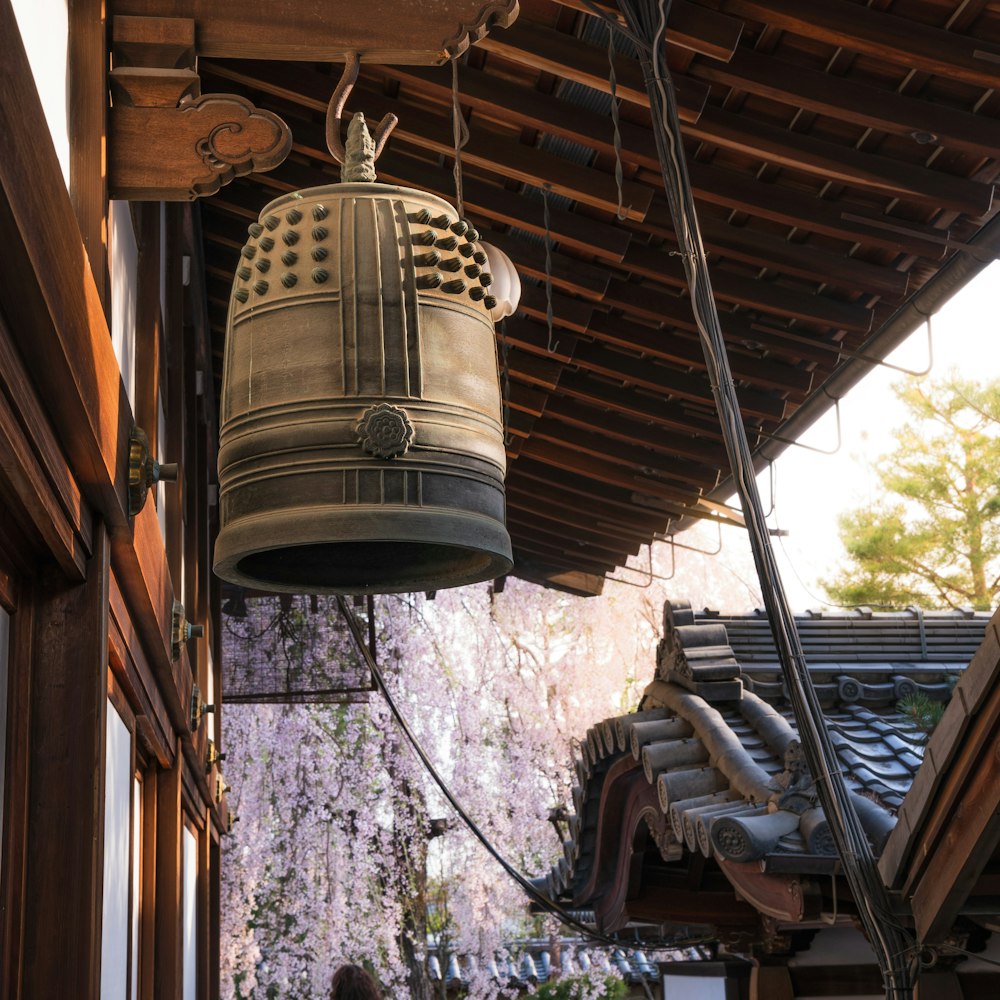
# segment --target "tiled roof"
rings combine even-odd
[[[702,957],[693,949],[669,949],[650,959],[643,950],[628,948],[590,948],[582,938],[564,938],[559,941],[559,976],[568,977],[593,970],[620,975],[626,982],[656,981],[658,974],[656,960],[671,960],[698,959]],[[550,939],[530,939],[515,943],[508,952],[493,959],[487,969],[492,979],[506,987],[525,989],[548,980],[554,973]],[[469,983],[479,970],[474,958],[451,953],[443,963],[436,950],[432,948],[427,961],[430,979],[458,987]]]
[[[838,859],[799,743],[793,713],[784,694],[774,649],[764,615],[726,616],[667,602],[664,613],[664,637],[658,649],[656,679],[647,687],[638,712],[605,720],[592,728],[582,744],[564,857],[545,878],[549,894],[578,906],[588,905],[605,777],[640,769],[662,818],[644,813],[664,863],[674,862],[686,851],[736,864],[756,862],[764,872],[834,872]],[[961,612],[865,613],[803,616],[797,619],[832,741],[861,820],[877,854],[895,826],[895,816],[922,762],[926,735],[897,706],[902,697],[920,691],[932,700],[946,701],[960,671],[982,640],[989,615]]]
[[[839,662],[858,664],[900,664],[912,669],[924,663],[968,665],[981,642],[990,614],[971,610],[927,611],[915,608],[896,612],[884,612],[861,608],[848,611],[810,611],[794,616],[807,663],[814,665]],[[706,609],[692,613],[696,624],[713,623],[725,626],[730,645],[744,672],[765,664],[779,664],[766,613],[759,609],[747,615],[732,615]]]

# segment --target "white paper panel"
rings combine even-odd
[[[679,976],[663,975],[663,994],[664,1000],[726,1000],[726,991],[725,980],[721,978],[693,976]]]
[[[183,830],[183,989],[182,1000],[197,1000],[197,893],[198,861],[197,840],[190,830],[185,826]]]
[[[103,902],[101,983],[101,1000],[120,1000],[127,995],[128,970],[130,848],[130,813],[132,786],[130,733],[115,708],[109,702],[107,712]]]
[[[138,261],[138,251],[128,201],[110,201],[109,206],[109,240],[110,246],[112,342],[129,400],[134,411],[134,386],[137,265]],[[144,428],[149,433],[153,433],[153,428]]]

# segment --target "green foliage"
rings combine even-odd
[[[547,1000],[582,1000],[582,998],[592,996],[593,982],[586,977],[569,977],[547,982],[538,987],[535,996]],[[601,996],[610,1000],[618,1000],[627,996],[628,990],[626,983],[622,980],[614,977],[607,977],[604,982],[604,991]]]
[[[945,709],[945,703],[932,700],[923,693],[919,691],[901,698],[896,707],[899,712],[909,718],[916,729],[929,735],[941,720]]]
[[[895,432],[897,450],[881,458],[875,469],[886,497],[868,506],[842,515],[839,530],[850,561],[835,579],[822,582],[832,602],[843,605],[951,607],[971,606],[982,611],[992,608],[1000,591],[1000,497],[997,492],[1000,464],[1000,381],[978,384],[951,373],[943,380],[925,385],[912,381],[893,387],[910,414],[906,425]]]

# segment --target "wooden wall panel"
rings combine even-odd
[[[27,821],[30,849],[27,853],[24,929],[23,992],[24,997],[69,997],[94,1000],[100,996],[101,913],[103,866],[104,779],[107,697],[107,620],[110,548],[106,531],[101,524],[95,528],[94,547],[84,583],[68,583],[55,568],[41,574],[33,590],[34,616],[32,640],[30,715],[28,744],[29,774]]]

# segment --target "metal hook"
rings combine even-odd
[[[850,360],[861,360],[875,365],[893,370],[909,376],[920,378],[929,374],[933,368],[934,362],[932,331],[932,314],[924,313],[914,305],[914,309],[924,317],[928,343],[928,363],[925,369],[918,371],[912,370],[857,352],[841,352],[840,357]]]
[[[671,551],[671,570],[668,576],[655,574],[652,569],[652,552],[651,545],[647,546],[648,564],[648,570],[637,567],[621,566],[622,569],[642,574],[647,578],[645,583],[638,583],[613,576],[606,577],[608,581],[616,582],[642,589],[647,589],[654,579],[662,581],[668,581],[674,578],[676,571],[676,560],[673,536],[670,536],[669,540]]]
[[[340,134],[340,127],[346,102],[358,78],[360,67],[360,57],[357,52],[347,53],[343,73],[328,105],[326,117],[326,140],[329,151],[334,160],[341,165],[345,164],[346,154]],[[377,126],[372,137],[375,143],[374,160],[378,159],[390,134],[398,122],[397,115],[388,112]]]
[[[666,536],[654,535],[657,541],[665,541],[669,539],[671,545],[700,554],[712,556],[719,554],[722,551],[723,543],[721,531],[721,521],[717,519],[713,519],[717,526],[718,539],[718,543],[715,550],[703,550],[696,547],[676,542],[673,535]]]
[[[775,478],[774,460],[768,459],[769,482],[770,507],[765,517],[765,519],[773,514],[775,510]]]
[[[840,398],[832,397],[826,389],[822,387],[821,391],[833,401],[836,420],[837,444],[832,450],[824,449],[802,443],[798,441],[757,429],[757,433],[762,437],[807,450],[816,453],[829,456],[839,452],[842,442],[840,411],[839,406]]]

